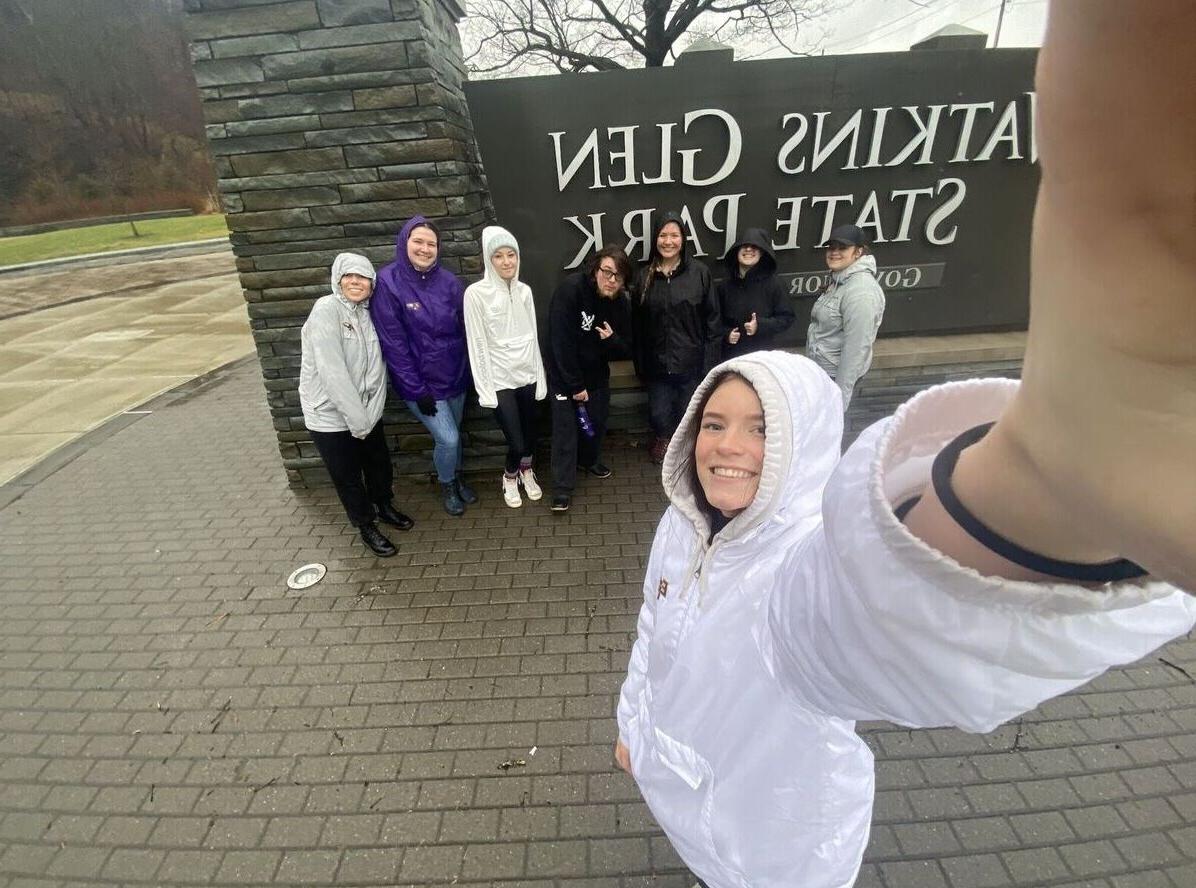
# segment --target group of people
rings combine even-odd
[[[1031,248],[1031,321],[1022,380],[968,380],[929,388],[868,429],[840,455],[843,408],[863,371],[884,304],[859,230],[836,228],[826,257],[833,281],[814,307],[807,356],[756,349],[790,323],[766,236],[749,230],[725,257],[729,277],[719,285],[688,252],[681,218],[663,215],[628,307],[621,293],[634,272],[622,250],[606,247],[556,289],[545,368],[537,354],[531,296],[518,283],[518,248],[509,232],[490,228],[485,238],[486,279],[468,290],[436,265],[436,230],[419,218],[403,227],[396,264],[384,269],[368,312],[373,270],[359,257],[341,255],[332,266],[333,294],[318,301],[304,330],[303,411],[334,478],[355,454],[359,491],[337,482],[352,520],[408,523],[390,504],[389,469],[377,424],[386,390],[383,358],[400,393],[432,431],[441,415],[436,458],[449,509],[473,495],[461,481],[457,428],[470,354],[480,399],[494,408],[511,444],[503,486],[533,495],[534,400],[552,398],[554,483],[571,483],[578,465],[602,473],[598,446],[584,430],[600,432],[609,390],[605,361],[630,349],[647,386],[668,505],[649,555],[635,640],[618,704],[615,761],[633,777],[657,822],[701,884],[713,888],[850,888],[867,845],[875,781],[872,755],[853,728],[857,719],[984,732],[1188,632],[1196,622],[1196,331],[1196,240],[1177,234],[1191,218],[1196,168],[1196,115],[1191,112],[1196,7],[1186,0],[1137,5],[1094,0],[1052,5],[1037,81],[1038,143],[1042,174]],[[1141,175],[1141,132],[1153,131],[1150,176]]]
[[[391,469],[381,425],[387,379],[433,439],[433,462],[445,511],[457,517],[479,498],[462,476],[461,426],[467,390],[472,383],[481,407],[491,409],[507,445],[501,487],[504,502],[513,509],[544,496],[534,467],[540,402],[548,398],[551,418],[552,512],[569,510],[579,471],[601,479],[612,475],[600,456],[610,411],[610,361],[631,358],[647,389],[652,459],[659,464],[700,378],[721,360],[768,348],[795,320],[790,297],[780,280],[771,243],[762,228],[748,228],[724,256],[726,278],[716,282],[707,266],[692,255],[691,240],[681,215],[666,211],[655,222],[648,260],[638,272],[622,248],[609,245],[593,253],[581,271],[568,275],[551,295],[547,344],[541,352],[534,295],[521,278],[518,239],[504,227],[488,226],[482,232],[483,277],[468,287],[439,263],[441,233],[434,222],[417,215],[399,231],[395,260],[376,273],[366,258],[349,252],[337,256],[332,269],[332,293],[317,301],[303,329],[299,393],[306,425],[351,521],[370,550],[385,557],[397,551],[377,522],[408,530],[414,521],[393,507]],[[863,231],[852,224],[832,230],[826,253],[831,282],[815,305],[809,333],[809,354],[839,383],[846,403],[858,378],[867,370],[885,304]]]

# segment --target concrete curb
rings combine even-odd
[[[100,424],[45,455],[42,459],[9,480],[0,484],[0,511],[18,500],[28,491],[58,471],[71,463],[86,451],[143,418],[172,404],[183,402],[203,391],[222,383],[243,364],[256,358],[256,354],[250,353],[219,366],[198,376],[160,392],[140,403],[126,408],[104,420]]]
[[[227,237],[217,238],[99,253],[87,254],[18,264],[0,267],[0,276],[35,271],[54,271],[69,267],[93,267],[142,260],[222,251],[231,247]]]

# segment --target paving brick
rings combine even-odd
[[[941,861],[941,866],[947,877],[948,881],[953,888],[996,888],[1013,884],[998,855],[992,854],[972,855],[949,857]]]
[[[495,496],[460,524],[440,517],[431,491],[402,479],[395,486],[418,521],[395,565],[375,563],[345,526],[332,491],[286,488],[257,366],[249,365],[210,391],[146,417],[25,493],[16,526],[0,513],[0,571],[20,560],[35,591],[19,605],[36,632],[0,623],[0,642],[25,658],[0,661],[0,729],[17,738],[0,791],[0,870],[18,879],[287,884],[519,885],[545,888],[689,888],[682,865],[628,778],[612,769],[613,711],[640,593],[636,581],[662,503],[641,452],[613,440],[610,459],[623,486],[613,495],[585,490],[595,509],[572,512],[567,526],[531,511],[510,517]],[[954,731],[912,732],[876,722],[859,726],[879,757],[873,836],[857,886],[1185,887],[1196,852],[1196,720],[1183,720],[1196,702],[1178,682],[1163,688],[1176,705],[1155,719],[1159,691],[1141,665],[1085,694],[1057,700],[1012,727],[979,738]],[[38,546],[36,534],[60,521],[67,503],[110,520],[73,531],[97,549],[65,560]],[[280,583],[295,563],[328,563],[330,576],[304,595],[289,595]],[[187,512],[201,522],[154,532],[133,517],[152,500],[162,523]],[[182,464],[174,457],[195,436],[229,447]],[[488,572],[495,552],[514,545],[529,568]],[[76,574],[96,553],[116,557],[99,576]],[[624,502],[640,511],[617,533],[609,529]],[[338,181],[279,181],[279,188],[323,188]],[[582,538],[612,547],[609,557],[587,555]],[[501,773],[498,762],[523,757],[528,765]],[[531,576],[531,563],[551,559],[553,571]],[[277,343],[293,342],[295,327],[279,326]],[[162,559],[191,544],[188,562]],[[176,583],[181,563],[200,579]],[[22,717],[43,702],[57,708]]]

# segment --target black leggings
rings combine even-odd
[[[507,474],[513,474],[519,469],[521,460],[531,460],[537,444],[535,385],[529,384],[517,389],[504,389],[497,392],[496,420],[504,435],[507,445],[505,467]]]
[[[356,527],[372,523],[376,517],[375,506],[392,503],[393,471],[381,421],[379,421],[365,439],[357,439],[348,431],[328,432],[308,431],[327,468],[351,523]]]

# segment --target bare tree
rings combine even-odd
[[[751,46],[753,51],[776,49],[799,55],[798,35],[814,20],[839,4],[834,0],[470,0],[464,32],[467,65],[472,73],[495,75],[511,74],[548,67],[563,72],[600,71],[642,66],[658,67],[677,52],[683,36],[692,41],[704,37],[732,45]]]

